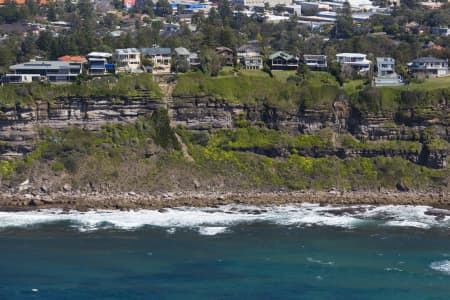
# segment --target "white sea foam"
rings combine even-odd
[[[403,272],[403,270],[399,268],[394,267],[390,268],[392,267],[388,267],[383,270],[390,272],[393,271],[399,272]]]
[[[202,235],[212,236],[215,235],[227,232],[227,227],[217,227],[203,226],[198,228],[198,232]]]
[[[352,228],[369,224],[377,224],[381,226],[395,226],[425,228],[436,227],[450,228],[450,218],[437,220],[435,216],[424,214],[430,207],[422,206],[321,206],[314,204],[303,204],[301,205],[263,206],[228,205],[215,208],[199,208],[185,207],[169,209],[162,211],[152,210],[120,211],[102,210],[83,212],[74,211],[66,212],[57,209],[36,211],[16,212],[0,212],[0,228],[11,227],[32,226],[38,224],[66,221],[81,231],[88,231],[109,228],[116,228],[129,230],[145,226],[151,226],[164,227],[170,235],[180,228],[192,228],[201,234],[210,235],[224,233],[230,226],[243,223],[266,222],[274,224],[299,227],[320,226],[333,226],[347,228]]]
[[[317,259],[313,259],[315,258],[308,257],[307,260],[308,262],[324,265],[334,265],[334,262],[332,261],[324,261]]]
[[[432,226],[429,224],[425,224],[427,223],[413,221],[403,220],[396,220],[394,221],[389,221],[384,224],[386,226],[391,226],[408,227],[412,227],[426,229],[430,228]]]
[[[433,262],[430,264],[430,268],[436,271],[438,271],[448,275],[450,275],[450,260],[442,260],[444,261],[439,261]]]

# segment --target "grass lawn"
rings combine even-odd
[[[290,70],[286,71],[282,70],[272,70],[273,77],[278,80],[282,82],[286,82],[287,79],[291,76],[295,76],[297,72],[294,70]]]
[[[401,88],[405,89],[408,89],[408,87],[411,89],[431,90],[435,89],[448,88],[450,87],[450,76],[445,77],[430,79],[425,80],[423,83],[413,83],[408,86],[404,86]]]

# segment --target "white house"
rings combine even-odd
[[[440,59],[432,57],[423,57],[413,60],[409,65],[409,71],[417,77],[420,78],[429,78],[440,77],[449,75],[448,60],[444,59]]]
[[[367,59],[367,55],[366,54],[356,53],[338,53],[340,54],[336,54],[337,62],[343,65],[347,65],[351,66],[354,70],[360,73],[362,73],[366,72],[370,70],[371,62],[371,61]]]
[[[252,41],[247,44],[243,45],[237,49],[237,55],[238,59],[242,66],[246,69],[262,69],[263,67],[263,58],[260,52],[260,48],[259,43],[255,42],[256,41]]]
[[[115,69],[115,67],[113,63],[112,62],[112,56],[114,56],[110,53],[102,52],[90,52],[86,57],[88,64],[88,69],[90,74],[93,75],[103,75],[109,73],[114,73]]]
[[[116,68],[118,72],[139,72],[141,69],[141,54],[139,50],[135,48],[128,48],[124,49],[116,49],[115,52],[114,58],[116,62],[117,66],[117,68]]]
[[[373,86],[394,86],[403,85],[403,81],[401,75],[398,75],[395,70],[395,59],[390,57],[377,57],[376,62],[376,75],[373,82]]]

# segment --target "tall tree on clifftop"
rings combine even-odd
[[[343,6],[338,12],[336,22],[334,27],[331,33],[334,38],[350,38],[353,34],[353,23],[351,6],[350,6],[349,2],[344,2]]]

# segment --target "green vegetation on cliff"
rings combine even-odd
[[[431,169],[410,162],[399,157],[392,158],[381,156],[366,158],[360,157],[341,159],[333,155],[317,158],[299,155],[294,148],[310,149],[315,148],[332,149],[336,143],[351,143],[350,147],[367,148],[380,147],[384,149],[398,148],[397,142],[376,143],[334,139],[332,131],[326,129],[315,135],[292,136],[273,130],[252,127],[233,130],[221,130],[211,133],[188,131],[179,127],[176,132],[170,127],[167,111],[161,109],[146,117],[138,119],[134,124],[105,126],[100,132],[89,132],[74,127],[60,132],[42,131],[42,139],[37,148],[22,160],[1,163],[2,181],[14,185],[28,178],[37,186],[44,182],[51,190],[59,190],[67,181],[76,189],[103,191],[160,191],[193,189],[200,184],[202,189],[240,190],[253,189],[265,190],[280,189],[327,189],[333,187],[344,189],[375,189],[382,188],[395,189],[396,182],[402,182],[412,189],[429,190],[445,190],[449,188],[450,168]],[[270,149],[276,147],[291,147],[291,151],[274,155],[260,155],[248,150],[256,147]],[[416,150],[416,144],[401,144],[405,149]],[[180,136],[185,146],[184,150],[176,135]]]
[[[284,109],[289,109],[301,107],[306,108],[314,107],[318,105],[326,105],[331,106],[332,103],[341,92],[335,80],[325,75],[313,77],[300,82],[296,78],[284,80],[270,77],[258,70],[253,72],[241,72],[234,75],[220,76],[216,78],[207,76],[201,73],[190,73],[180,75],[176,88],[173,92],[173,96],[178,97],[185,97],[208,96],[236,103],[251,104],[259,103],[268,104]]]
[[[39,83],[17,84],[9,84],[0,87],[0,105],[9,107],[18,104],[28,104],[35,100],[53,101],[59,97],[79,96],[86,97],[92,96],[113,97],[128,96],[140,96],[143,92],[148,93],[151,98],[161,98],[163,95],[157,83],[153,81],[152,75],[145,73],[140,74],[132,74],[120,75],[116,77],[111,76],[95,78],[89,81],[82,81],[69,84],[49,84]]]
[[[276,131],[267,131],[259,132],[255,128],[244,134],[241,129],[236,133],[226,133],[222,131],[209,135],[205,133],[198,133],[182,130],[178,130],[188,147],[189,151],[201,173],[209,174],[214,170],[214,176],[220,175],[225,178],[234,178],[240,188],[278,188],[301,189],[309,188],[316,189],[326,189],[335,186],[341,188],[375,189],[384,188],[394,189],[399,180],[416,189],[448,189],[448,177],[450,173],[448,169],[436,170],[417,165],[399,157],[392,158],[380,156],[372,158],[357,158],[339,159],[333,156],[318,158],[306,157],[293,153],[284,158],[280,157],[273,158],[248,152],[240,152],[237,148],[223,147],[224,142],[242,143],[246,146],[258,144],[263,146],[268,140],[277,141],[284,139],[280,137],[276,138]],[[252,134],[257,142],[247,141],[248,132]],[[318,136],[310,136],[306,139],[316,139]]]
[[[266,104],[279,109],[301,110],[319,107],[331,109],[333,102],[337,99],[348,99],[352,107],[362,115],[366,115],[370,113],[383,113],[390,114],[397,113],[398,118],[404,118],[409,111],[413,109],[416,117],[424,116],[430,113],[429,107],[438,105],[450,99],[450,78],[431,79],[401,87],[385,87],[375,88],[368,85],[362,80],[355,80],[347,83],[340,87],[334,77],[325,72],[308,72],[300,76],[295,74],[286,78],[274,76],[273,78],[259,70],[246,70],[240,72],[214,77],[207,76],[201,73],[189,73],[180,75],[178,83],[173,93],[174,97],[190,97],[207,96],[235,103],[252,104],[259,103]]]
[[[250,127],[248,128],[239,128],[235,130],[220,130],[214,133],[211,137],[210,143],[216,147],[223,149],[231,149],[235,150],[257,148],[309,148],[316,147],[321,148],[333,146],[330,139],[328,139],[323,135],[299,135],[295,137],[285,134],[275,130]]]

